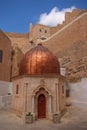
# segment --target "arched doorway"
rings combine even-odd
[[[45,98],[44,94],[40,94],[38,98],[38,118],[45,118],[46,116],[46,96]]]

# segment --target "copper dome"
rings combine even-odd
[[[59,63],[57,59],[53,54],[53,53],[49,51],[46,47],[42,46],[42,44],[38,44],[35,48],[33,48],[25,54],[23,59],[22,60],[20,64],[19,73],[19,75],[25,75],[27,74],[32,75],[36,75],[51,74],[60,74],[60,70]]]

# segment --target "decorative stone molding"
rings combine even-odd
[[[40,81],[40,85],[45,85],[45,83],[44,79],[41,79]]]

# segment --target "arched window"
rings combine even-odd
[[[39,29],[39,33],[40,32],[43,30]]]
[[[68,89],[66,89],[66,97],[70,97],[70,90]]]
[[[17,83],[16,88],[16,94],[19,94],[19,85]]]
[[[64,86],[62,86],[62,92],[64,95]]]
[[[45,30],[45,33],[47,33],[47,30]]]

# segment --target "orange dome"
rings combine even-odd
[[[57,59],[53,54],[53,53],[49,51],[46,47],[42,46],[42,44],[38,44],[35,48],[33,48],[25,54],[23,59],[22,60],[20,64],[19,73],[19,75],[25,75],[27,74],[32,75],[36,75],[51,74],[60,74],[60,70],[59,63]]]

